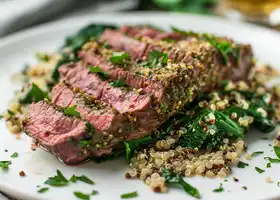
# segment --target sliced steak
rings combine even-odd
[[[152,108],[152,100],[150,95],[144,94],[139,94],[133,91],[126,91],[126,88],[122,88],[116,87],[111,86],[108,81],[102,79],[95,73],[90,73],[87,67],[80,63],[68,65],[63,66],[59,69],[62,77],[64,81],[72,87],[77,88],[98,100],[102,101],[110,105],[120,113],[125,115],[127,119],[129,119],[131,123],[133,123],[136,129],[140,129],[139,128],[145,132],[150,131],[158,127],[162,120],[163,119],[159,119],[158,113]]]

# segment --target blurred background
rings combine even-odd
[[[194,13],[202,15],[215,15],[225,17],[234,20],[238,20],[247,21],[271,28],[280,30],[280,0],[0,0],[0,37],[1,37],[28,27],[44,23],[69,17],[93,14],[100,12],[136,11],[162,11],[186,13]]]

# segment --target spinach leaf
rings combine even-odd
[[[147,61],[145,61],[141,63],[140,62],[140,66],[146,67],[148,68],[152,68],[156,66],[157,65],[163,66],[167,64],[168,60],[168,55],[167,53],[163,53],[159,51],[155,50],[152,51],[148,53],[148,57]]]
[[[90,195],[89,194],[85,194],[81,192],[76,192],[78,191],[74,192],[74,195],[78,198],[82,200],[90,200]]]
[[[274,151],[278,158],[280,159],[280,147],[276,146],[274,146]]]
[[[99,75],[101,78],[106,79],[109,77],[107,73],[103,72],[98,66],[90,66],[88,67],[91,73],[95,73]]]
[[[19,102],[22,104],[29,104],[33,102],[38,102],[45,99],[46,97],[48,100],[48,93],[43,91],[34,83],[32,83],[32,85],[28,92],[25,95]]]
[[[266,171],[258,167],[255,167],[255,170],[259,173],[261,174],[262,173]]]
[[[151,136],[147,136],[145,137],[129,141],[124,142],[126,150],[126,157],[127,161],[131,161],[130,160],[133,155],[134,151],[140,147],[142,145],[146,145],[151,143],[152,142],[152,138]]]
[[[197,189],[186,182],[184,180],[181,176],[173,172],[172,172],[165,168],[162,173],[162,175],[165,179],[166,183],[171,184],[178,184],[182,186],[184,188],[185,192],[198,199],[200,198],[200,195],[198,190]]]
[[[246,168],[244,167],[249,166],[249,164],[241,161],[239,161],[237,165],[238,168]]]
[[[57,175],[53,177],[49,177],[47,181],[46,180],[44,184],[50,185],[53,186],[63,186],[67,185],[69,181],[66,179],[60,171],[61,170],[57,170]]]
[[[77,110],[76,112],[77,105],[72,105],[74,106],[70,106],[63,109],[63,113],[66,115],[76,117],[80,117],[80,114]]]

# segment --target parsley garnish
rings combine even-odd
[[[37,52],[35,55],[38,61],[48,62],[49,60],[49,55],[45,53]]]
[[[167,53],[163,53],[159,51],[155,50],[154,50],[148,53],[148,60],[141,63],[140,62],[140,66],[143,66],[148,68],[152,68],[156,66],[157,65],[163,66],[163,65],[167,64],[168,60],[168,55]]]
[[[93,136],[95,132],[95,130],[93,126],[89,123],[88,122],[85,124],[87,128],[87,130],[89,133],[89,135]]]
[[[7,111],[8,113],[11,117],[15,115],[15,113],[8,109]]]
[[[48,191],[50,189],[47,187],[43,187],[45,188],[42,188],[36,192],[40,193],[43,193]]]
[[[121,80],[117,80],[110,83],[111,86],[114,87],[122,87],[127,86],[127,85],[124,80],[125,79],[119,79]]]
[[[77,105],[73,105],[75,106],[71,106],[64,108],[63,114],[64,113],[66,115],[76,117],[80,117],[80,114],[77,110],[76,112]]]
[[[265,170],[258,168],[260,167],[255,167],[255,169],[258,173],[262,174],[261,173],[265,172]]]
[[[242,186],[242,189],[247,190],[247,187],[246,186]]]
[[[91,195],[95,195],[98,194],[98,191],[94,190],[93,189]]]
[[[121,65],[126,64],[126,63],[129,58],[129,54],[124,52],[113,52],[113,53],[109,60],[110,60],[110,62],[114,64]]]
[[[90,66],[88,67],[91,73],[95,73],[99,75],[101,78],[106,79],[110,76],[109,75],[101,70],[98,66]]]
[[[239,161],[237,165],[238,168],[246,168],[244,167],[249,166],[249,164],[241,161]]]
[[[224,190],[222,183],[219,184],[221,185],[217,188],[212,191],[214,192],[223,192]]]
[[[271,163],[269,163],[271,162],[267,163],[266,168],[271,168]]]
[[[9,157],[14,158],[18,157],[18,154],[19,153],[15,152]]]
[[[84,200],[89,200],[90,199],[90,195],[82,193],[83,192],[74,192],[74,195],[78,198]]]
[[[165,168],[163,171],[162,175],[165,179],[166,183],[171,184],[175,183],[180,185],[184,188],[185,192],[196,198],[200,198],[200,195],[198,190],[197,189],[186,182],[184,180],[181,176],[173,172],[172,172]]]
[[[74,183],[78,182],[77,181],[77,177],[75,175],[71,175],[73,176],[68,180]]]
[[[269,160],[269,162],[274,163],[280,163],[280,159],[276,158],[274,158],[266,157],[264,158]]]
[[[0,161],[0,167],[3,169],[8,169],[10,164],[11,164],[11,161]]]
[[[90,184],[90,185],[95,184],[92,180],[87,177],[83,175],[82,176],[78,176],[76,177],[77,179],[78,180],[85,183]]]
[[[38,102],[45,99],[46,97],[48,100],[48,93],[43,91],[34,83],[32,83],[32,86],[22,99],[20,99],[20,103],[23,104],[29,104],[33,102]]]
[[[277,182],[277,186],[280,187],[280,182]]]
[[[251,157],[255,157],[264,153],[263,151],[256,151],[258,152],[253,152],[251,155]]]
[[[134,198],[138,196],[137,191],[134,191],[134,192],[123,194],[121,196],[122,199],[125,199]]]
[[[49,177],[47,181],[46,180],[44,184],[50,185],[53,186],[63,186],[67,185],[69,181],[67,180],[59,170],[57,170],[57,175],[53,177]]]

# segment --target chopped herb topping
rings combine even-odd
[[[212,191],[214,192],[223,192],[224,190],[222,183],[219,184],[221,185],[217,188]]]
[[[18,157],[18,154],[19,153],[15,152],[9,157],[14,158]]]
[[[271,168],[271,163],[269,163],[271,162],[267,163],[266,168]]]
[[[44,193],[48,191],[49,189],[49,187],[45,187],[40,189],[36,192],[40,193]]]
[[[159,51],[155,50],[154,50],[148,53],[148,60],[141,63],[140,62],[140,66],[143,66],[148,68],[152,68],[156,66],[162,66],[166,64],[167,64],[168,60],[168,55],[167,53],[163,53]]]
[[[256,151],[258,152],[253,152],[251,155],[251,157],[255,157],[264,153],[263,151]]]
[[[173,172],[172,172],[165,168],[163,171],[162,176],[164,177],[167,184],[173,184],[175,183],[180,185],[184,188],[185,192],[189,194],[194,197],[199,199],[200,197],[199,191],[197,189],[186,182],[184,180],[181,176]]]
[[[63,186],[67,185],[69,181],[67,180],[59,170],[57,170],[57,175],[53,177],[49,177],[47,181],[46,180],[44,184],[50,185],[53,186]]]
[[[235,177],[233,177],[233,180],[236,182],[240,182],[238,181],[240,180]]]
[[[78,182],[77,181],[77,177],[75,175],[71,175],[73,176],[68,180],[74,183]]]
[[[3,169],[8,169],[10,164],[11,164],[11,161],[0,161],[0,167]]]
[[[91,195],[95,195],[98,194],[98,191],[94,190],[93,189]]]
[[[280,187],[280,182],[277,182],[277,186]]]
[[[90,66],[88,67],[91,73],[95,73],[99,75],[101,78],[106,79],[110,76],[109,75],[101,70],[98,66]]]
[[[239,161],[237,165],[238,168],[246,168],[244,167],[249,166],[249,164],[241,161]]]
[[[242,189],[247,190],[247,187],[246,186],[242,186]]]
[[[49,55],[45,53],[37,52],[35,55],[38,61],[39,59],[39,61],[48,62],[49,60]]]
[[[124,79],[119,79],[121,80],[116,80],[110,83],[111,86],[114,87],[122,87],[129,86],[125,83]]]
[[[7,111],[10,116],[12,117],[16,114],[15,113],[8,109]]]
[[[124,52],[113,52],[113,53],[109,60],[110,60],[111,63],[119,65],[123,65],[127,63],[125,62],[127,62],[129,58],[129,54]]]
[[[276,146],[274,146],[274,151],[278,158],[280,159],[280,147]]]
[[[89,194],[85,194],[81,192],[74,192],[74,195],[78,198],[82,200],[90,200],[90,195]]]
[[[65,115],[76,117],[80,117],[80,114],[77,110],[76,112],[77,105],[73,105],[75,106],[71,106],[64,108],[64,111],[63,111]]]
[[[137,191],[134,191],[134,192],[122,194],[121,197],[123,199],[127,199],[134,198],[138,196]]]
[[[274,158],[266,157],[264,158],[269,160],[269,162],[274,163],[280,163],[280,159],[276,158]]]
[[[255,167],[255,170],[259,173],[261,174],[262,173],[266,171],[258,167]]]
[[[92,180],[87,177],[83,175],[81,176],[77,176],[76,179],[80,181],[91,185],[95,184]]]
[[[95,132],[95,130],[93,126],[89,123],[88,122],[85,124],[87,128],[87,130],[89,133],[89,135],[93,136]]]
[[[32,85],[28,92],[25,95],[21,100],[20,98],[20,103],[23,104],[29,104],[33,102],[38,102],[45,99],[46,97],[48,100],[48,93],[43,91],[34,83],[32,83]]]

